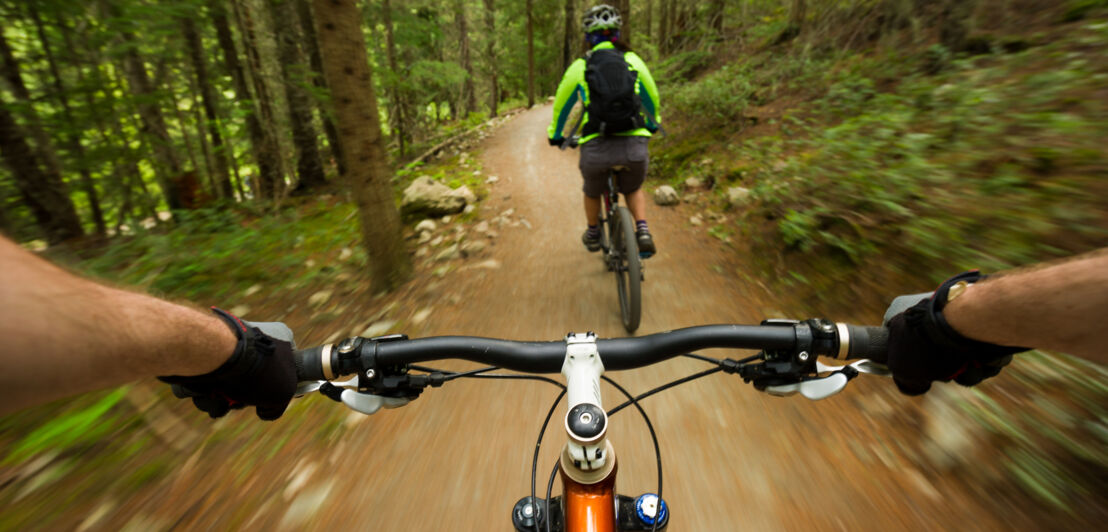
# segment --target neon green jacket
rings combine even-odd
[[[586,63],[585,59],[579,57],[567,69],[558,87],[553,108],[553,119],[548,129],[548,139],[563,139],[563,132],[574,105],[580,100],[587,109],[589,102],[588,88],[584,78]],[[651,130],[656,130],[660,123],[658,90],[648,68],[639,56],[633,52],[626,52],[624,58],[630,67],[638,73],[638,83],[635,90],[641,97],[643,114],[646,119],[647,127],[632,130],[616,134],[623,136],[652,136]],[[603,42],[592,48],[595,50],[615,48],[611,42]],[[579,143],[583,144],[600,135],[594,134],[581,137]],[[581,124],[588,122],[587,112]]]

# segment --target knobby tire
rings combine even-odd
[[[622,323],[627,333],[633,333],[639,326],[641,319],[641,265],[635,230],[635,225],[631,213],[626,207],[620,206],[617,211],[617,218],[611,226],[613,230],[611,241],[620,259],[619,267],[615,271],[620,304]]]

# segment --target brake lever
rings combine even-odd
[[[366,415],[374,414],[382,408],[395,408],[405,405],[411,401],[407,398],[388,397],[367,393],[358,392],[359,377],[353,377],[342,381],[307,381],[299,383],[295,393],[296,397],[319,391],[331,399],[342,403],[351,409]],[[323,388],[326,384],[327,388]]]
[[[294,393],[294,397],[302,397],[319,390],[323,383],[328,382],[320,380],[318,381],[307,381],[299,382]]]
[[[340,398],[341,402],[351,409],[366,415],[370,415],[375,413],[382,408],[397,408],[405,405],[411,401],[406,398],[395,398],[357,392],[349,389],[344,389],[341,393]]]
[[[317,391],[321,388],[323,384],[330,382],[335,387],[352,389],[356,390],[358,387],[358,381],[357,377],[353,377],[345,381],[328,381],[324,380],[312,381],[305,381],[298,383],[294,397],[300,397]]]
[[[812,378],[789,384],[765,386],[764,392],[777,396],[788,396],[798,393],[810,400],[820,400],[840,392],[847,384],[850,379],[844,372],[836,372],[829,376]]]
[[[813,400],[820,400],[836,394],[846,387],[849,381],[859,373],[864,373],[881,376],[890,377],[891,373],[887,367],[867,359],[863,359],[844,366],[830,366],[818,361],[816,363],[817,373],[831,373],[822,377],[811,377],[792,383],[766,386],[764,391],[775,396],[788,396],[798,393],[808,399]]]
[[[817,361],[816,366],[819,373],[842,371],[845,367],[850,367],[861,373],[869,374],[886,377],[891,377],[892,373],[887,366],[868,359],[862,359],[846,365],[847,366],[830,366]]]

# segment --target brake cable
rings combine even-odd
[[[645,421],[654,446],[658,479],[657,498],[662,501],[663,472],[659,441],[651,421],[638,401],[666,390],[691,381],[720,372],[735,373],[748,364],[757,360],[766,360],[763,352],[740,360],[729,359],[719,359],[691,353],[687,353],[682,356],[714,364],[716,367],[680,378],[654,388],[636,396],[632,396],[627,390],[607,376],[601,375],[602,379],[620,391],[628,400],[606,412],[609,417],[630,405],[635,406]],[[536,443],[533,458],[531,480],[531,504],[535,503],[537,464],[543,438],[549,422],[566,392],[566,387],[558,381],[543,376],[520,374],[488,374],[487,372],[502,369],[494,365],[464,372],[446,372],[432,368],[414,365],[409,365],[409,369],[423,372],[444,374],[443,382],[461,378],[511,379],[534,380],[551,383],[561,388],[561,392],[555,399],[544,420]],[[554,481],[560,468],[560,460],[556,460],[548,482],[545,500],[545,529],[549,532],[552,519],[550,504]],[[656,530],[660,520],[654,520],[651,530]],[[535,527],[537,532],[538,522],[536,518]]]

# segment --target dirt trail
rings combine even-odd
[[[245,414],[225,418],[214,425],[198,419],[198,430],[220,429],[189,457],[171,452],[172,472],[151,488],[122,498],[89,496],[51,525],[72,529],[89,520],[106,529],[191,529],[437,531],[511,531],[510,511],[515,501],[528,494],[534,438],[557,390],[548,384],[517,381],[460,380],[426,392],[410,405],[370,416],[338,414],[337,405],[319,397],[297,401],[279,423],[259,426]],[[659,436],[665,473],[664,495],[672,510],[671,530],[818,530],[1003,529],[1029,523],[1023,509],[987,513],[972,486],[919,470],[910,458],[917,428],[891,422],[902,400],[887,383],[862,379],[845,393],[817,404],[801,398],[779,399],[760,394],[736,377],[717,374],[644,401]],[[459,334],[527,340],[558,340],[568,331],[593,331],[604,337],[623,336],[613,278],[580,243],[582,209],[575,153],[550,149],[542,139],[551,108],[544,106],[514,116],[485,142],[482,153],[485,174],[499,177],[478,213],[486,222],[514,209],[485,256],[455,262],[444,275],[431,274],[441,263],[423,263],[415,280],[391,297],[400,303],[389,316],[403,320],[396,328],[414,337]],[[710,323],[756,323],[776,305],[765,294],[741,282],[737,254],[687,222],[691,209],[650,206],[649,217],[660,253],[646,262],[641,334]],[[632,496],[657,489],[653,449],[643,422],[631,408],[613,417],[609,432],[620,462],[618,492]],[[708,367],[703,362],[680,358],[640,370],[608,374],[634,394]],[[564,434],[552,428],[540,455],[538,476],[541,496]],[[614,388],[602,388],[608,407],[622,400]],[[431,311],[426,321],[412,318],[417,311]]]
[[[672,508],[671,530],[890,529],[956,526],[971,522],[984,529],[1003,527],[1002,522],[938,495],[946,489],[909,466],[896,450],[896,437],[857,411],[860,396],[878,386],[862,383],[846,395],[819,403],[763,396],[734,377],[715,375],[647,400],[645,404],[658,431],[665,471],[664,495]],[[333,487],[343,501],[318,513],[312,527],[372,530],[511,530],[509,510],[528,490],[534,438],[556,390],[539,382],[465,381],[431,391],[404,409],[380,413],[361,423],[330,457],[346,471]],[[576,153],[548,148],[542,138],[551,111],[547,105],[518,115],[489,139],[482,154],[486,174],[500,177],[481,209],[486,220],[508,209],[528,223],[502,229],[491,254],[499,269],[458,269],[428,287],[428,293],[452,294],[452,301],[437,300],[427,326],[411,335],[468,334],[526,340],[556,340],[569,331],[594,331],[603,336],[622,336],[614,283],[596,255],[586,253],[579,242],[582,220]],[[766,308],[751,301],[727,265],[731,259],[716,240],[688,226],[689,212],[650,205],[650,219],[660,253],[647,262],[641,334],[711,322],[756,323]],[[640,417],[628,410],[614,417],[610,433],[621,463],[618,489],[629,496],[656,489],[651,441]],[[634,393],[705,368],[704,363],[683,359],[636,371],[609,374]],[[552,430],[539,463],[540,493],[554,461],[561,434]],[[617,390],[605,386],[605,402],[620,401]],[[882,400],[875,410],[893,408]]]

